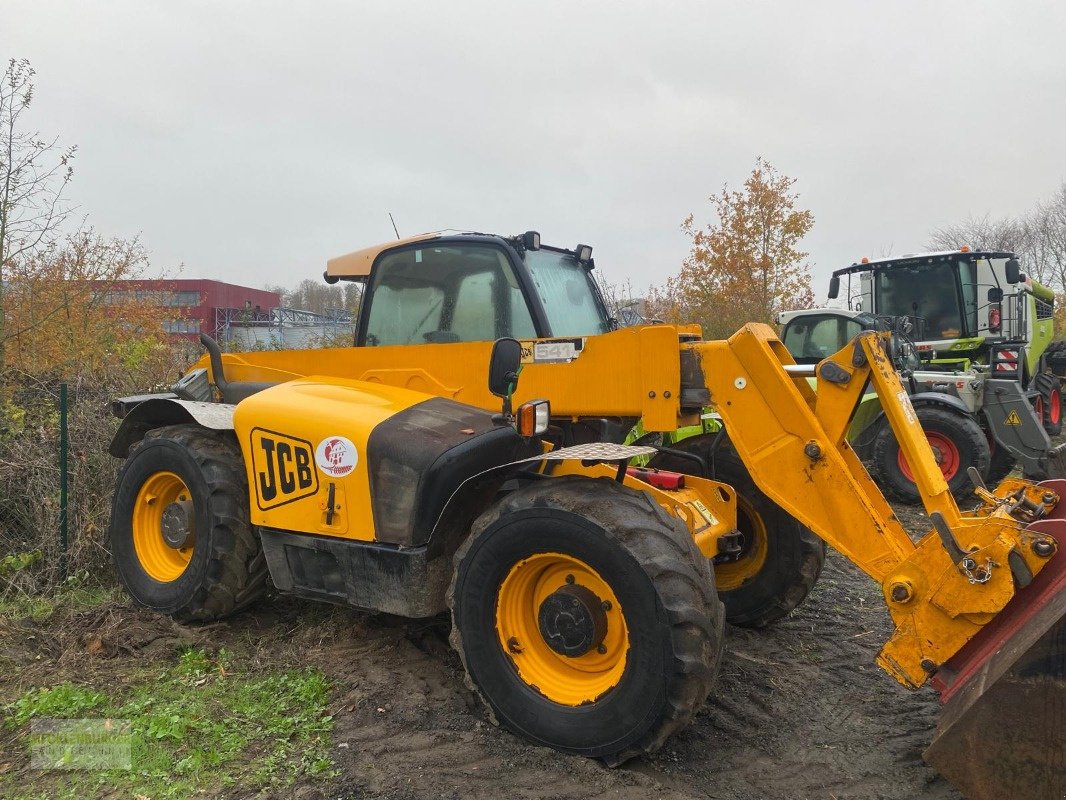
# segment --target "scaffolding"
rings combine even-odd
[[[322,313],[286,307],[279,307],[267,310],[247,307],[241,308],[215,308],[215,338],[227,350],[300,349],[350,345],[354,342],[355,318],[346,309],[327,309]]]

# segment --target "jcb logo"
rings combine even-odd
[[[260,509],[267,510],[316,493],[318,489],[318,481],[313,462],[314,447],[309,442],[268,430],[256,428],[252,430],[251,439],[253,466],[257,503]]]

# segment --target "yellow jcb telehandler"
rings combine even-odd
[[[282,592],[416,618],[451,610],[453,639],[472,686],[497,722],[535,742],[614,763],[654,750],[689,720],[714,687],[725,622],[764,627],[796,608],[815,584],[829,543],[879,584],[896,629],[878,657],[879,666],[907,687],[935,683],[946,705],[927,758],[971,797],[1060,797],[1065,789],[1062,676],[1066,604],[1066,482],[1005,481],[993,489],[977,486],[979,508],[962,513],[950,495],[894,367],[892,334],[868,331],[815,366],[797,366],[769,327],[752,323],[725,341],[703,341],[697,327],[650,325],[615,330],[591,276],[591,248],[551,249],[532,231],[516,237],[430,234],[363,250],[329,261],[325,279],[366,282],[355,347],[336,349],[225,354],[206,336],[207,355],[168,394],[119,399],[114,410],[123,419],[110,451],[125,462],[115,491],[110,539],[118,574],[137,602],[182,619],[211,619],[244,608],[272,585]],[[868,384],[875,389],[916,480],[933,529],[915,544],[845,441],[849,421]],[[651,433],[694,423],[707,405],[719,412],[725,429],[663,449],[619,444],[638,418]],[[652,457],[647,467],[627,466],[637,455]]]

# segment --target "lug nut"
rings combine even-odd
[[[612,605],[610,601],[603,601],[602,604],[602,609],[605,611],[610,611],[612,607]]]
[[[607,650],[606,646],[602,643],[597,646],[597,653],[602,654],[600,655],[606,654]]]
[[[1042,558],[1047,558],[1053,555],[1055,551],[1055,547],[1049,540],[1041,539],[1033,542],[1031,547],[1033,552],[1038,556]]]
[[[573,584],[575,583],[575,579],[573,575],[572,574],[568,574],[565,578],[565,582],[568,584]]]

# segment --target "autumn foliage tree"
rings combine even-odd
[[[161,322],[176,315],[176,309],[165,308],[163,296],[137,295],[119,289],[123,280],[142,277],[148,267],[147,253],[137,240],[109,239],[88,228],[74,232],[42,249],[9,264],[6,297],[6,324],[2,337],[7,370],[14,379],[77,380],[101,388],[146,386],[164,379],[174,364]]]
[[[71,178],[72,149],[57,149],[56,140],[29,129],[27,111],[34,97],[33,71],[28,62],[11,60],[0,82],[0,554],[12,554],[13,562],[0,564],[0,597],[10,591],[46,590],[62,578],[58,548],[60,493],[58,480],[61,384],[68,385],[69,471],[70,570],[86,575],[106,574],[102,567],[106,554],[103,544],[116,463],[107,450],[117,422],[108,412],[112,398],[168,384],[176,365],[162,329],[163,321],[178,316],[162,296],[129,294],[122,289],[122,280],[144,277],[148,267],[147,254],[138,241],[103,237],[91,229],[72,225],[63,194]]]
[[[748,322],[771,322],[780,310],[809,307],[813,301],[808,253],[800,249],[800,242],[815,223],[811,212],[797,207],[798,195],[794,189],[795,179],[782,174],[760,157],[741,189],[724,188],[709,199],[717,219],[701,227],[691,214],[681,225],[693,246],[681,269],[663,288],[652,292],[649,299],[658,314],[669,321],[701,323],[706,337],[725,338]]]

